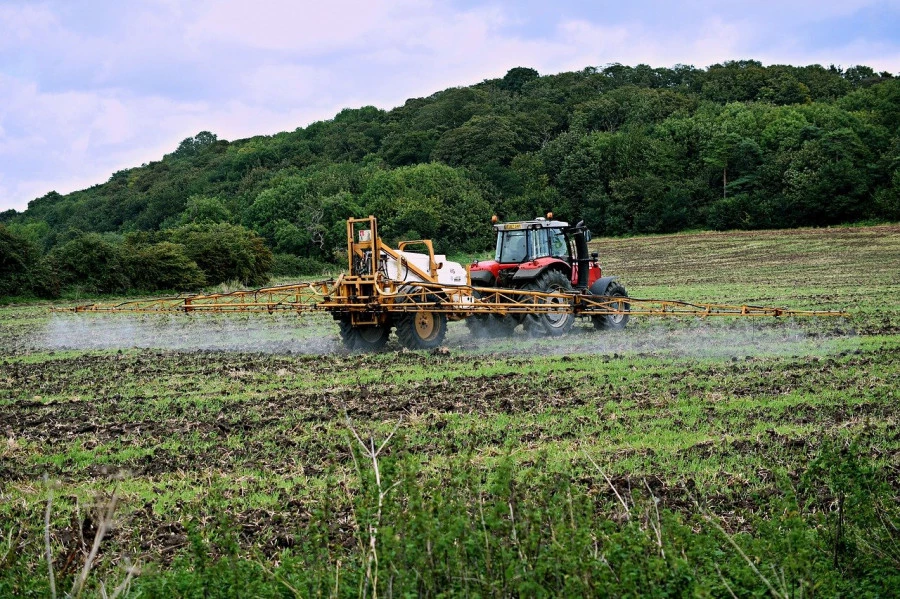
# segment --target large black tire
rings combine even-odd
[[[573,326],[575,319],[574,314],[567,312],[559,312],[557,313],[531,314],[526,316],[524,322],[525,329],[531,336],[560,336],[569,332]],[[557,270],[545,271],[524,289],[531,291],[537,291],[549,293],[560,292],[573,292],[572,284],[565,274]],[[566,299],[548,300],[552,303],[568,304]]]
[[[629,315],[627,314],[616,314],[593,316],[592,321],[595,329],[600,330],[620,330],[625,328],[629,320]],[[620,284],[612,281],[607,288],[604,295],[610,297],[618,297],[627,298],[628,296],[624,287]],[[630,305],[626,302],[616,302],[612,307],[622,306],[626,313],[630,308]]]
[[[465,323],[470,333],[473,337],[482,339],[491,338],[506,337],[512,334],[519,323],[515,317],[505,316],[501,316],[493,314],[477,314],[466,318]],[[481,297],[480,292],[474,291],[473,294],[476,299]]]
[[[357,326],[353,326],[349,319],[340,319],[339,324],[341,337],[346,350],[357,352],[371,352],[378,351],[384,348],[390,335],[390,326],[367,325]]]
[[[425,311],[416,311],[401,314],[396,321],[397,335],[401,345],[411,350],[433,349],[442,346],[447,330],[447,317],[445,313]],[[430,295],[425,298],[428,303],[437,302],[437,297]],[[405,301],[412,301],[408,297]]]

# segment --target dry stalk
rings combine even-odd
[[[342,564],[341,560],[337,560],[335,571],[335,583],[333,595],[335,597],[339,597],[339,591],[340,569]]]
[[[882,550],[873,546],[864,540],[864,542],[869,548],[884,559],[892,561],[896,565],[900,566],[900,549],[896,540],[898,533],[898,529],[896,525],[890,517],[883,513],[883,508],[876,506],[875,512],[883,529],[887,535],[887,540],[890,541],[890,547],[886,550]]]
[[[733,599],[738,599],[738,598],[731,588],[721,571],[718,564],[713,564],[722,582],[729,594]]]
[[[75,511],[76,509],[76,520],[79,524],[78,529],[78,534],[81,546],[81,550],[84,555],[87,555],[87,549],[86,544],[83,533],[82,520],[80,508],[80,500],[76,495]]]
[[[345,479],[341,481],[341,486],[347,499],[354,530],[359,530],[359,520],[353,502],[353,495]],[[361,552],[365,552],[365,546],[362,540],[357,537],[358,546]]]
[[[99,523],[95,536],[91,550],[86,559],[83,567],[79,575],[75,580],[68,596],[77,599],[81,594],[88,577],[94,565],[101,544],[108,531],[113,527],[113,519],[118,499],[116,492],[118,488],[114,488],[112,495],[109,502],[106,507],[106,512]],[[133,573],[133,569],[129,568],[125,583],[129,583]]]
[[[84,590],[84,586],[90,573],[94,566],[101,543],[106,534],[112,527],[114,514],[117,503],[116,489],[114,489],[111,499],[107,506],[106,512],[100,523],[90,552],[86,557],[84,565],[79,575],[75,580],[71,590],[66,594],[67,598],[78,598]],[[55,574],[53,567],[52,548],[50,534],[50,523],[52,510],[53,492],[52,486],[48,485],[48,498],[45,512],[44,529],[45,553],[48,565],[49,579],[52,599],[57,598]],[[139,574],[140,570],[137,565],[132,565],[126,557],[126,575],[122,582],[114,588],[111,594],[107,593],[105,581],[100,582],[100,594],[103,599],[116,599],[128,590],[135,575]],[[79,524],[81,521],[79,503],[76,500],[76,510]],[[82,545],[82,551],[84,551],[84,541],[79,529],[79,535]]]
[[[573,502],[571,488],[567,488],[567,500],[568,510],[570,519],[570,523],[573,533],[576,529],[576,525],[574,517]]]
[[[744,559],[751,569],[766,586],[773,596],[779,599],[789,599],[788,593],[783,594],[778,592],[769,580],[763,575],[752,561],[735,541],[731,535],[704,509],[695,501],[695,503],[704,519],[715,527],[726,539],[729,543],[739,554]]]
[[[650,495],[656,518],[656,522],[655,525],[652,518],[649,519],[649,523],[655,534],[657,542],[662,558],[665,559],[665,552],[663,546],[662,538],[661,521],[658,506],[659,500],[655,497],[645,478],[644,483]]]
[[[256,560],[256,564],[268,575],[274,580],[280,583],[294,594],[294,596],[299,598],[303,596],[298,590],[281,577],[276,574],[270,570],[260,561]]]
[[[588,459],[601,474],[604,478],[625,510],[625,515],[626,519],[630,519],[630,509],[626,502],[616,489],[611,480],[591,456],[584,452],[584,454]]]
[[[56,599],[57,596],[56,591],[55,576],[53,568],[52,549],[50,539],[50,519],[52,506],[53,494],[52,487],[48,484],[48,498],[45,513],[44,532],[45,550],[47,563],[51,594],[52,599]],[[48,480],[45,474],[45,483]]]
[[[126,577],[119,585],[115,587],[111,595],[107,595],[106,591],[105,582],[100,583],[101,596],[105,599],[117,599],[122,593],[127,591],[133,578],[139,571],[138,567],[130,565],[130,560],[126,559]]]
[[[487,531],[483,508],[484,504],[484,499],[483,494],[479,493],[479,512],[482,529],[484,537],[485,547],[485,564],[486,568],[489,573],[491,569],[489,536]]]
[[[789,597],[790,595],[788,590],[783,568],[781,568],[780,573],[776,570],[774,566],[770,566],[776,581],[778,582],[781,589],[781,595],[784,597]],[[803,593],[801,587],[801,598]]]
[[[9,531],[9,536],[6,543],[7,546],[0,561],[0,569],[4,568],[13,554],[14,547],[17,547],[22,535],[23,528],[20,526],[14,535],[12,530]]]
[[[515,518],[513,505],[510,500],[508,503],[512,527],[512,539],[516,547],[518,554],[523,565],[523,576],[527,567],[527,560],[522,550],[517,533],[517,527]]]
[[[399,480],[386,489],[383,487],[378,460],[378,457],[399,428],[402,421],[402,416],[398,421],[394,428],[384,441],[376,449],[374,438],[370,436],[368,445],[364,442],[353,426],[349,416],[347,416],[347,426],[361,447],[363,452],[372,462],[378,493],[377,509],[374,520],[369,526],[369,545],[366,566],[366,583],[371,585],[373,599],[377,598],[378,568],[377,538],[382,515],[385,497],[401,482]]]

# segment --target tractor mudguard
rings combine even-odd
[[[472,286],[481,287],[493,287],[496,283],[496,279],[493,273],[489,270],[480,270],[476,271],[470,271],[470,280]]]
[[[592,295],[602,296],[606,295],[606,292],[610,284],[619,278],[615,276],[606,276],[599,279],[592,284],[589,289]]]
[[[566,262],[556,259],[541,259],[540,263],[533,268],[528,268],[520,267],[512,277],[512,281],[519,287],[530,282],[539,277],[548,270],[560,270],[569,279],[571,275],[571,268]]]

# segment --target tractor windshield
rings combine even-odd
[[[525,261],[527,257],[527,251],[526,230],[513,230],[511,231],[499,231],[497,238],[497,243],[495,257],[496,262],[501,263],[519,263]]]
[[[569,255],[567,241],[565,235],[561,229],[551,228],[531,229],[531,258],[550,257],[568,259]]]
[[[561,229],[549,229],[548,232],[550,239],[551,251],[551,255],[559,258],[568,259],[570,254],[567,242],[565,235]]]

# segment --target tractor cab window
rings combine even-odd
[[[498,263],[519,263],[525,261],[527,257],[527,239],[525,230],[515,230],[511,231],[503,231],[498,235],[495,259]]]
[[[547,233],[548,229],[535,229],[531,231],[532,249],[531,258],[537,258],[546,257],[551,255],[551,248]]]
[[[565,235],[560,229],[547,229],[550,238],[551,256],[568,259],[570,255]]]

